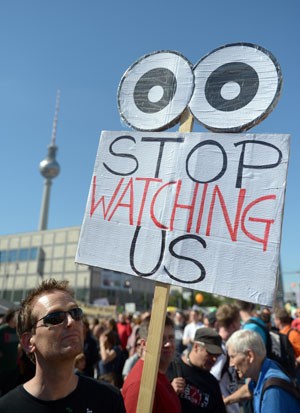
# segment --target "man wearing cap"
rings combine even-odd
[[[213,366],[217,358],[222,352],[222,339],[214,329],[203,327],[196,331],[190,352],[178,359],[172,362],[167,373],[169,379],[173,387],[180,399],[182,409],[182,413],[203,412],[210,412],[227,413],[224,405],[218,382],[210,372],[211,367]]]

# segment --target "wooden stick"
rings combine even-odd
[[[167,308],[169,296],[170,285],[158,282],[156,282],[150,322],[148,334],[146,352],[142,376],[136,413],[151,413],[153,405],[160,357]],[[187,108],[181,116],[179,132],[192,132],[193,124],[194,119]]]
[[[190,112],[188,108],[187,107],[183,113],[180,120],[180,125],[179,132],[191,132],[193,128],[194,120],[194,119]]]
[[[140,387],[137,409],[137,413],[151,413],[153,405],[159,362],[166,315],[166,311],[168,303],[170,285],[156,282],[151,317],[148,334],[146,352]]]

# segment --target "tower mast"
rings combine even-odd
[[[59,175],[60,170],[60,166],[56,160],[56,156],[57,146],[55,145],[56,139],[57,125],[59,109],[60,101],[60,90],[57,90],[55,112],[53,121],[51,141],[50,145],[48,147],[48,152],[46,158],[40,162],[39,168],[41,175],[45,178],[44,183],[44,188],[41,208],[40,213],[39,227],[38,229],[39,231],[47,229],[48,221],[48,217],[50,201],[50,194],[52,182],[52,179]]]

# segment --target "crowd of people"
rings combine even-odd
[[[120,412],[135,413],[139,402],[139,392],[147,345],[151,313],[118,314],[115,318],[101,319],[87,317],[79,307],[67,282],[52,280],[44,280],[21,304],[20,308],[7,311],[0,326],[0,412],[84,412]],[[167,314],[163,334],[156,385],[153,398],[153,413],[188,413],[192,412],[239,413],[284,413],[300,411],[300,391],[296,388],[300,381],[300,308],[293,313],[284,308],[257,308],[251,302],[233,301],[220,305],[216,310],[203,313],[199,307],[188,309],[175,309]],[[292,368],[279,357],[280,352],[271,351],[271,337],[286,337],[292,352]]]

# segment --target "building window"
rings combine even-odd
[[[32,260],[36,260],[38,254],[38,248],[34,247],[32,248],[26,248],[7,250],[0,251],[0,263],[11,262],[18,262]]]

